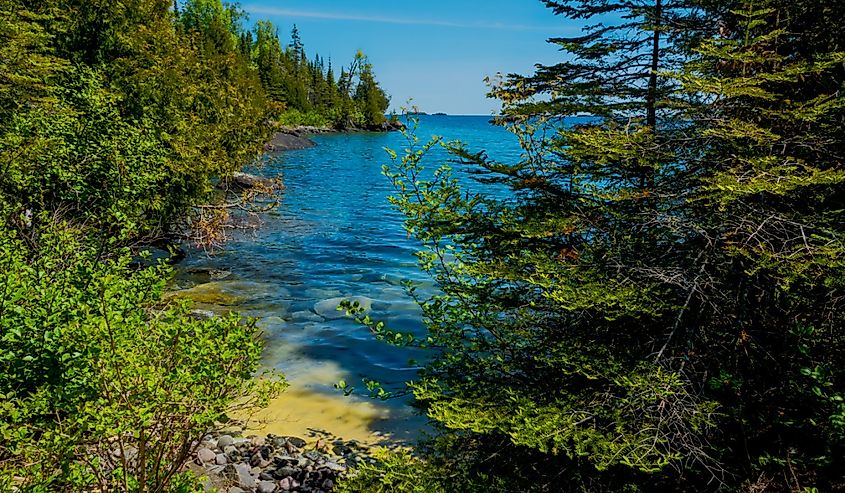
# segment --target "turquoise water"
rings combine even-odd
[[[422,333],[420,309],[406,296],[400,282],[409,279],[430,292],[435,288],[417,266],[414,253],[420,246],[402,228],[403,217],[386,200],[393,191],[380,169],[390,161],[384,148],[392,148],[401,154],[407,143],[399,132],[316,135],[317,148],[286,152],[270,159],[260,172],[269,176],[282,175],[286,188],[278,208],[262,216],[262,225],[254,232],[236,236],[223,250],[210,257],[194,251],[184,264],[184,269],[211,268],[226,271],[228,276],[214,284],[237,299],[231,303],[237,311],[260,318],[267,342],[264,365],[286,372],[293,386],[343,399],[332,386],[339,378],[362,390],[361,378],[377,379],[389,389],[401,389],[404,382],[414,377],[418,362],[426,358],[418,350],[398,349],[376,341],[368,330],[332,309],[337,298],[360,297],[372,305],[372,317],[385,321],[391,328]],[[512,162],[521,153],[515,138],[503,129],[488,124],[489,117],[422,116],[417,133],[422,141],[433,135],[465,141],[474,149],[486,149],[492,157]],[[411,438],[420,425],[419,418],[413,418],[406,402],[400,399],[378,405],[386,413],[369,425],[372,431],[391,433],[398,439]],[[427,159],[428,166],[437,166],[449,157],[439,149]],[[330,427],[332,423],[314,423],[315,427]]]

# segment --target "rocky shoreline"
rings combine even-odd
[[[265,144],[264,148],[265,152],[274,153],[311,148],[317,145],[309,136],[327,133],[377,132],[383,132],[400,131],[405,129],[405,125],[398,121],[388,121],[383,124],[373,128],[352,128],[340,130],[328,127],[306,126],[282,127],[278,130],[270,141]]]
[[[241,437],[236,434],[209,435],[197,446],[194,458],[187,468],[205,479],[203,484],[205,491],[211,493],[275,493],[288,492],[311,493],[331,493],[340,478],[347,473],[349,466],[363,460],[368,460],[367,448],[355,442],[334,441],[330,443],[327,439],[320,439],[309,447],[306,441],[298,437],[269,435]]]

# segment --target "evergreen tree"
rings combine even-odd
[[[515,200],[500,201],[480,196],[466,198],[455,181],[444,178],[418,187],[416,159],[404,162],[392,176],[402,193],[398,202],[410,216],[408,227],[432,249],[422,260],[445,294],[423,304],[434,345],[446,348],[413,389],[431,416],[448,428],[492,444],[506,440],[557,472],[562,468],[584,481],[602,477],[601,471],[627,470],[617,480],[688,464],[716,470],[720,467],[705,448],[716,403],[701,396],[700,383],[663,361],[654,346],[677,317],[676,307],[684,305],[684,289],[662,282],[687,260],[685,251],[672,249],[684,234],[675,227],[674,202],[655,199],[674,195],[683,178],[677,167],[683,134],[674,83],[661,73],[677,67],[696,12],[687,4],[674,2],[670,10],[658,0],[612,4],[602,1],[547,2],[557,13],[581,20],[603,15],[620,21],[587,28],[584,36],[551,40],[571,55],[571,61],[540,69],[532,77],[511,76],[492,92],[505,103],[504,114],[526,147],[527,160],[513,164],[496,163],[456,147],[453,152],[489,172],[488,180],[509,185]],[[563,126],[560,118],[585,113],[593,115]]]
[[[304,52],[304,47],[297,27],[294,23],[291,33],[291,39],[288,48],[292,59],[298,67],[301,60],[305,57]]]
[[[386,94],[379,86],[375,78],[372,65],[364,54],[359,51],[356,55],[355,65],[358,72],[358,81],[354,95],[354,99],[359,109],[363,116],[364,125],[370,128],[377,128],[386,121],[385,113],[389,105],[389,99]]]
[[[842,155],[845,100],[841,30],[821,28],[843,10],[839,2],[686,2],[545,1],[558,15],[600,21],[579,37],[551,40],[570,54],[570,59],[526,77],[511,75],[492,91],[504,104],[501,121],[518,135],[526,153],[521,163],[500,163],[457,145],[449,149],[486,182],[508,186],[511,195],[468,194],[444,167],[429,181],[422,180],[421,158],[431,146],[415,146],[387,172],[399,192],[394,201],[408,216],[407,229],[428,247],[419,257],[443,293],[422,302],[429,336],[422,342],[364,319],[381,339],[437,348],[437,355],[411,387],[420,404],[443,431],[430,458],[436,464],[468,476],[478,490],[637,491],[795,490],[812,486],[828,492],[842,483],[842,353],[843,290]]]
[[[698,113],[699,152],[686,163],[700,180],[692,190],[686,214],[710,249],[701,248],[700,271],[706,280],[692,296],[678,333],[665,343],[665,355],[689,361],[707,383],[707,393],[720,402],[720,444],[733,471],[754,486],[786,491],[812,487],[833,492],[843,480],[845,440],[845,376],[843,369],[843,306],[839,301],[845,287],[845,224],[842,220],[845,174],[843,166],[845,115],[845,43],[845,34],[824,24],[845,14],[845,6],[838,2],[795,3],[776,0],[735,2],[722,16],[720,35],[700,45],[698,57],[681,78],[689,91],[707,102]]]

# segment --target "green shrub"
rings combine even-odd
[[[37,254],[6,230],[0,233],[0,393],[5,397],[0,410],[0,486],[15,482],[24,489],[36,491],[76,491],[98,487],[103,491],[161,491],[195,482],[181,471],[202,436],[227,420],[227,411],[258,406],[283,389],[285,383],[277,374],[255,379],[262,348],[255,325],[234,315],[200,322],[188,316],[186,305],[165,305],[160,302],[169,269],[162,266],[132,270],[128,254],[115,259],[98,258],[96,249],[75,239],[76,231],[54,228],[37,235]]]
[[[303,112],[296,109],[289,109],[282,113],[278,119],[278,123],[284,126],[304,126],[325,127],[329,127],[331,122],[324,114],[314,111]]]

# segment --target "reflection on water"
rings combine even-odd
[[[201,309],[218,313],[233,310],[258,318],[267,343],[264,365],[285,372],[292,387],[261,416],[267,433],[308,437],[311,429],[323,429],[339,437],[371,443],[386,436],[399,441],[410,440],[424,425],[424,419],[414,415],[406,400],[376,402],[344,396],[332,386],[341,379],[360,389],[364,377],[382,382],[387,390],[401,390],[427,356],[418,350],[394,348],[374,340],[368,329],[347,319],[334,309],[339,299],[355,297],[370,310],[370,315],[394,329],[422,334],[421,311],[405,294],[401,284],[405,279],[415,282],[421,292],[432,292],[433,284],[417,267],[414,253],[420,246],[403,231],[401,216],[386,201],[392,191],[388,180],[381,175],[381,166],[387,162],[384,146],[400,150],[406,145],[401,134],[353,134],[316,136],[318,147],[285,153],[271,160],[261,172],[271,176],[283,175],[286,189],[279,208],[263,216],[263,226],[254,234],[245,235],[227,244],[227,250],[210,258],[194,251],[183,264],[177,283],[189,290],[178,295],[195,299]],[[419,136],[424,139],[433,134],[465,140],[474,147],[488,149],[491,155],[509,160],[518,156],[519,148],[504,130],[488,126],[486,117],[424,117]],[[447,157],[438,149],[431,163],[432,167]]]

